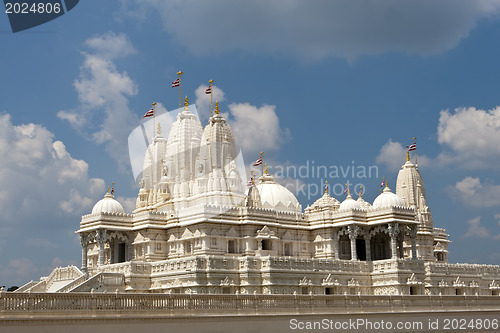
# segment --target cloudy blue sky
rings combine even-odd
[[[0,285],[19,285],[49,273],[54,266],[80,264],[81,249],[74,231],[78,229],[81,214],[88,214],[110,183],[115,181],[117,198],[131,212],[138,189],[131,172],[126,138],[153,102],[170,111],[178,106],[178,91],[169,87],[179,69],[184,71],[182,91],[196,104],[205,123],[210,105],[203,93],[209,79],[215,79],[215,94],[243,150],[245,161],[251,163],[262,149],[271,171],[302,170],[301,174],[284,173],[282,182],[295,190],[304,208],[318,197],[321,184],[327,179],[336,198],[343,200],[340,189],[347,181],[365,186],[365,200],[372,201],[379,192],[380,179],[385,176],[394,190],[397,171],[405,159],[405,147],[417,136],[418,159],[435,225],[447,229],[451,236],[450,261],[500,264],[500,85],[500,1],[339,1],[323,0],[305,1],[160,0],[84,1],[58,19],[27,31],[12,34],[6,14],[0,14]],[[312,174],[312,165],[340,171],[324,177]],[[371,166],[372,174],[357,173]]]

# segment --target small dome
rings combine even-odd
[[[362,196],[358,196],[360,197],[356,200],[359,204],[362,209],[367,209],[371,207],[371,204],[363,199]]]
[[[325,192],[323,196],[316,200],[310,208],[312,209],[321,208],[333,208],[333,209],[337,208],[341,205],[340,204],[338,200],[332,197],[326,192]]]
[[[390,188],[386,186],[383,192],[374,200],[373,205],[374,208],[381,208],[397,206],[404,206],[404,202],[400,197],[393,193],[392,193]]]
[[[343,210],[360,209],[361,207],[358,202],[354,200],[350,194],[346,197],[346,198],[340,205],[339,210]]]
[[[92,214],[107,213],[115,213],[124,214],[125,212],[122,206],[119,202],[115,200],[113,195],[109,193],[106,193],[103,199],[102,199],[95,204],[92,210]]]
[[[262,205],[265,208],[271,208],[282,211],[287,211],[300,212],[302,208],[297,199],[290,190],[279,184],[274,181],[274,177],[267,174],[259,178],[260,182],[256,186],[259,191],[260,196]]]

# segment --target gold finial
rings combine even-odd
[[[363,186],[360,186],[360,191],[358,195],[360,196],[358,197],[362,197],[363,191]]]
[[[407,157],[407,161],[410,161],[409,152],[409,150],[406,151]]]
[[[181,76],[179,75],[185,74],[181,71],[179,71],[178,70],[177,75]]]
[[[187,95],[185,98],[184,106],[185,104],[184,110],[187,111],[189,110],[189,103]]]
[[[268,170],[267,163],[265,163],[265,174],[267,175],[268,174]]]
[[[162,132],[160,123],[158,123],[158,128],[157,132],[160,136]]]
[[[251,173],[251,177],[252,185],[255,185],[255,181],[253,171],[252,169],[250,172]]]
[[[218,114],[220,113],[218,101],[216,101],[215,106],[215,113]]]
[[[154,102],[152,103],[153,109],[154,109],[157,104],[158,103]]]
[[[213,116],[213,94],[212,85],[214,81],[215,80],[211,79],[207,82],[209,82],[210,86],[209,85],[210,92],[211,104],[210,102],[211,109],[210,107],[211,112],[211,116]]]
[[[346,183],[346,187],[348,196],[350,196],[350,192],[349,183]]]
[[[110,192],[110,189],[108,185],[107,190],[107,194],[111,193]]]
[[[326,183],[324,192],[327,193],[328,193],[328,181],[325,181],[325,183]]]

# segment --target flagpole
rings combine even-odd
[[[210,79],[212,80],[207,81],[210,83],[210,88],[211,104],[211,116],[213,116],[213,94],[212,85],[214,81],[215,80]]]
[[[259,153],[261,154],[261,158],[262,162],[261,167],[262,165],[262,176],[264,176],[264,167],[263,156],[263,152]]]
[[[152,142],[155,136],[155,126],[156,128],[155,119],[155,107],[157,103],[155,102],[152,103],[153,111],[153,122],[154,120],[153,127],[153,131]]]
[[[418,166],[417,157],[416,141],[416,137],[413,137],[414,141],[415,149],[415,166]]]
[[[181,86],[181,76],[183,73],[182,71],[178,71],[177,74],[179,78],[179,108],[182,109],[182,103]]]

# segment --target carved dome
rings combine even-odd
[[[374,200],[373,205],[374,208],[379,208],[392,207],[396,206],[400,207],[405,205],[403,200],[398,196],[396,194],[392,193],[391,189],[387,186],[386,186],[383,192]]]
[[[339,207],[340,206],[340,202],[336,199],[332,197],[326,192],[325,192],[322,197],[321,197],[314,202],[310,208],[311,209],[331,208],[334,209]]]
[[[122,206],[119,202],[115,200],[113,195],[108,192],[108,193],[105,194],[104,198],[97,202],[94,206],[92,210],[92,214],[107,213],[113,213],[124,214],[125,212]]]
[[[259,191],[260,196],[263,209],[264,208],[270,208],[282,211],[301,212],[302,208],[300,204],[297,199],[292,192],[285,187],[279,184],[274,181],[274,177],[267,174],[259,178],[260,182],[256,186]]]
[[[343,210],[360,209],[361,207],[359,203],[353,199],[351,195],[349,194],[346,198],[340,205],[339,210]]]

